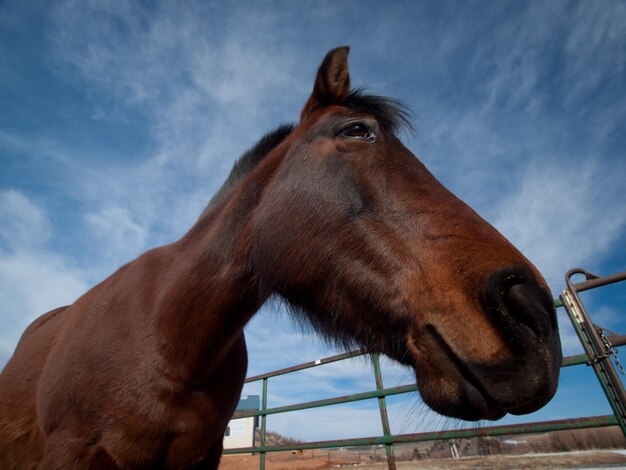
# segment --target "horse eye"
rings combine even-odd
[[[354,123],[345,128],[341,130],[340,135],[347,137],[362,139],[366,139],[368,140],[373,139],[374,135],[365,124],[361,123]]]

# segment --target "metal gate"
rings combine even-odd
[[[364,355],[362,351],[353,351],[247,378],[246,383],[262,381],[262,391],[261,410],[254,412],[235,413],[234,418],[261,417],[260,442],[258,446],[223,450],[225,454],[260,453],[260,470],[265,470],[265,456],[267,452],[295,451],[311,449],[384,445],[389,469],[396,469],[393,448],[393,444],[454,439],[534,433],[611,426],[619,426],[626,437],[626,393],[616,370],[616,366],[624,373],[618,358],[616,347],[626,345],[626,335],[619,335],[593,324],[578,294],[584,291],[626,280],[626,272],[606,277],[595,276],[583,269],[572,269],[566,275],[566,288],[555,302],[556,308],[565,308],[586,353],[563,358],[562,367],[585,365],[592,366],[614,414],[608,415],[518,424],[394,435],[390,430],[385,397],[417,391],[416,385],[412,384],[389,388],[384,388],[378,354],[371,356],[376,386],[376,390],[339,397],[267,409],[267,398],[268,382],[270,378]],[[270,415],[358,401],[378,398],[383,435],[375,437],[321,441],[278,446],[266,446],[266,417]],[[585,282],[573,283],[572,276],[585,275]]]

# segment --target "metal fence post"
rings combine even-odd
[[[389,438],[391,435],[386,404],[386,400],[384,395],[378,397],[379,406],[384,436]],[[372,361],[374,369],[376,387],[377,391],[381,391],[384,390],[380,365],[379,354],[372,354]],[[385,447],[387,459],[388,467],[391,470],[396,470],[395,457],[393,451],[393,443],[385,443]]]
[[[266,441],[266,414],[261,414],[260,446],[265,449]],[[263,378],[262,385],[262,400],[261,409],[263,413],[267,410],[267,394],[268,378]],[[265,470],[265,463],[266,453],[264,450],[260,452],[260,470]]]

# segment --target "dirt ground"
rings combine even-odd
[[[434,469],[438,470],[449,469],[459,470],[482,469],[534,469],[619,468],[626,469],[626,455],[608,451],[587,451],[555,454],[529,454],[517,456],[502,456],[468,457],[455,460],[449,459],[429,459],[414,461],[398,462],[397,467],[402,470],[417,469]],[[314,454],[307,452],[297,455],[285,453],[271,453],[266,456],[266,470],[298,470],[344,468],[362,468],[370,470],[382,470],[388,468],[385,462],[374,462],[369,459],[355,453],[334,451],[324,454],[317,450]],[[259,455],[224,455],[218,470],[259,470]]]

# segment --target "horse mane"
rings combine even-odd
[[[200,217],[224,200],[229,193],[239,182],[244,177],[252,171],[259,163],[268,154],[276,147],[292,132],[295,127],[293,124],[282,124],[277,128],[267,133],[251,148],[244,153],[234,164],[228,177],[216,194],[212,198]]]
[[[373,115],[384,129],[394,134],[403,128],[414,130],[410,120],[411,113],[407,106],[398,100],[382,96],[367,94],[364,89],[355,88],[345,97],[335,104],[347,107],[363,113]],[[282,124],[277,128],[267,133],[252,147],[243,154],[234,164],[228,177],[221,187],[212,198],[202,213],[201,217],[223,201],[240,180],[248,174],[275,148],[297,127],[293,124]]]

